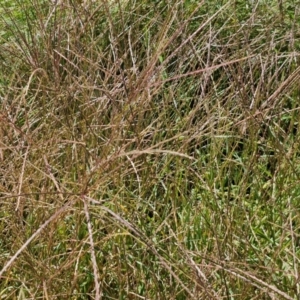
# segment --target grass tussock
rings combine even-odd
[[[0,299],[262,299],[296,299],[300,293],[299,276],[300,232],[300,199],[299,68],[299,9],[295,1],[167,1],[104,0],[100,1],[28,1],[1,1],[0,63]]]

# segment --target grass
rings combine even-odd
[[[296,299],[300,293],[299,276],[300,227],[299,150],[299,11],[296,1],[209,1],[81,1],[69,0],[58,3],[29,0],[1,3],[0,66],[0,295],[2,299]]]

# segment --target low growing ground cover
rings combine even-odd
[[[300,126],[299,5],[298,1],[195,1],[191,0],[93,1],[28,1],[1,1],[0,65],[0,299],[281,299],[296,299],[300,293],[299,272],[300,234],[300,176],[299,161]]]

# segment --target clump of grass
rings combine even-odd
[[[67,1],[47,2],[31,0],[19,2],[11,9],[9,0],[1,8],[3,29],[0,43],[1,63],[0,90],[0,186],[1,208],[0,287],[2,299],[295,299],[299,293],[299,167],[299,93],[297,83],[299,79],[299,12],[293,2],[255,1],[250,5],[237,1],[228,1],[224,4],[187,1]]]

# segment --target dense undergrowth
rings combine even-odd
[[[190,0],[96,1],[4,1],[1,7],[0,56],[0,299],[296,299],[300,293],[299,274],[300,230],[299,108],[300,93],[299,40],[300,18],[298,1],[194,1]]]

